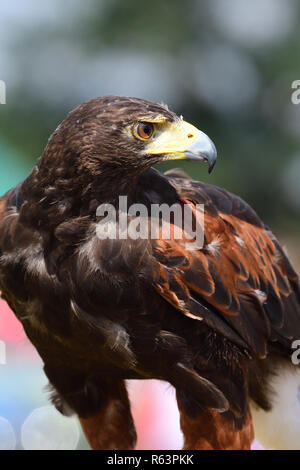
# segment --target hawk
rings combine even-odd
[[[184,440],[184,449],[249,449],[254,436],[253,425],[257,427],[259,437],[270,437],[268,445],[281,447],[279,428],[285,433],[279,414],[284,411],[284,386],[290,382],[295,406],[293,430],[299,429],[296,406],[299,371],[291,362],[292,342],[300,337],[300,293],[298,277],[274,235],[243,200],[223,189],[191,179],[178,169],[161,174],[151,166],[166,160],[188,159],[207,162],[211,171],[216,161],[216,148],[207,135],[172,112],[165,106],[141,99],[113,96],[106,96],[90,100],[73,110],[51,136],[42,155],[29,176],[0,199],[0,286],[2,295],[23,325],[25,332],[43,360],[45,373],[49,380],[53,404],[64,414],[77,414],[92,449],[131,449],[135,447],[136,435],[126,388],[126,379],[157,379],[167,381],[175,388]],[[99,213],[98,208],[118,207],[120,196],[126,197],[129,208],[137,204],[147,208],[178,205],[189,208],[193,226],[203,219],[203,244],[192,248],[186,242],[185,231],[175,237],[178,224],[175,216],[168,221],[159,216],[158,237],[99,236],[99,228],[109,231],[121,225],[120,211],[115,221],[106,219],[107,213]],[[169,228],[170,238],[162,236],[165,225]],[[137,219],[128,209],[130,222]],[[150,214],[146,219],[146,225],[152,223]],[[291,445],[297,446],[296,435]]]

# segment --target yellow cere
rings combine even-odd
[[[167,122],[157,125],[155,136],[149,142],[145,147],[145,153],[152,155],[163,154],[167,154],[167,158],[171,160],[182,159],[186,159],[185,153],[186,149],[197,139],[199,132],[196,127],[182,120],[174,122]]]

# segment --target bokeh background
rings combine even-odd
[[[114,94],[141,97],[168,104],[170,108],[206,132],[215,142],[220,156],[214,171],[209,177],[204,165],[180,162],[180,166],[192,177],[222,186],[246,199],[273,229],[288,250],[295,265],[300,268],[299,234],[300,230],[300,106],[291,103],[292,82],[300,78],[300,3],[294,0],[174,0],[141,2],[137,0],[43,0],[2,0],[0,7],[0,79],[7,83],[6,105],[0,105],[0,195],[27,175],[43,150],[49,136],[69,111],[83,101],[99,95]],[[0,400],[0,448],[31,448],[44,447],[89,448],[79,432],[76,421],[62,420],[47,403],[47,394],[41,390],[46,383],[40,360],[25,338],[20,325],[2,301],[0,308],[0,348],[2,352]],[[139,432],[139,448],[180,448],[181,439],[173,394],[171,388],[153,382],[129,384],[135,404],[134,410]],[[165,163],[160,168],[165,171],[172,165]]]

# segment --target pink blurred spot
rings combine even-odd
[[[179,423],[179,414],[175,397],[174,389],[168,384],[164,382],[154,380],[129,381],[128,387],[130,399],[132,406],[132,412],[138,434],[137,449],[144,450],[152,449],[159,450],[167,449],[172,450],[181,449],[183,441]]]
[[[137,445],[136,449],[143,450],[175,450],[182,449],[183,439],[179,423],[179,414],[175,397],[175,393],[173,388],[164,382],[154,380],[128,381],[128,389],[132,408],[132,412],[138,436]],[[265,450],[256,439],[250,447],[254,450]]]
[[[265,450],[263,446],[256,440],[255,439],[251,447],[252,450]]]
[[[10,351],[15,350],[15,354],[23,358],[25,357],[31,360],[41,362],[41,360],[38,354],[35,349],[32,345],[27,338],[22,326],[22,325],[8,306],[4,300],[0,300],[0,340],[11,346]]]
[[[0,300],[0,339],[7,342],[13,343],[17,343],[25,338],[25,334],[22,326],[6,303],[2,300]]]

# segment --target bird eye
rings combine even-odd
[[[138,123],[135,129],[135,133],[137,137],[144,140],[148,140],[149,139],[153,136],[154,132],[154,128],[153,124],[149,123]]]

